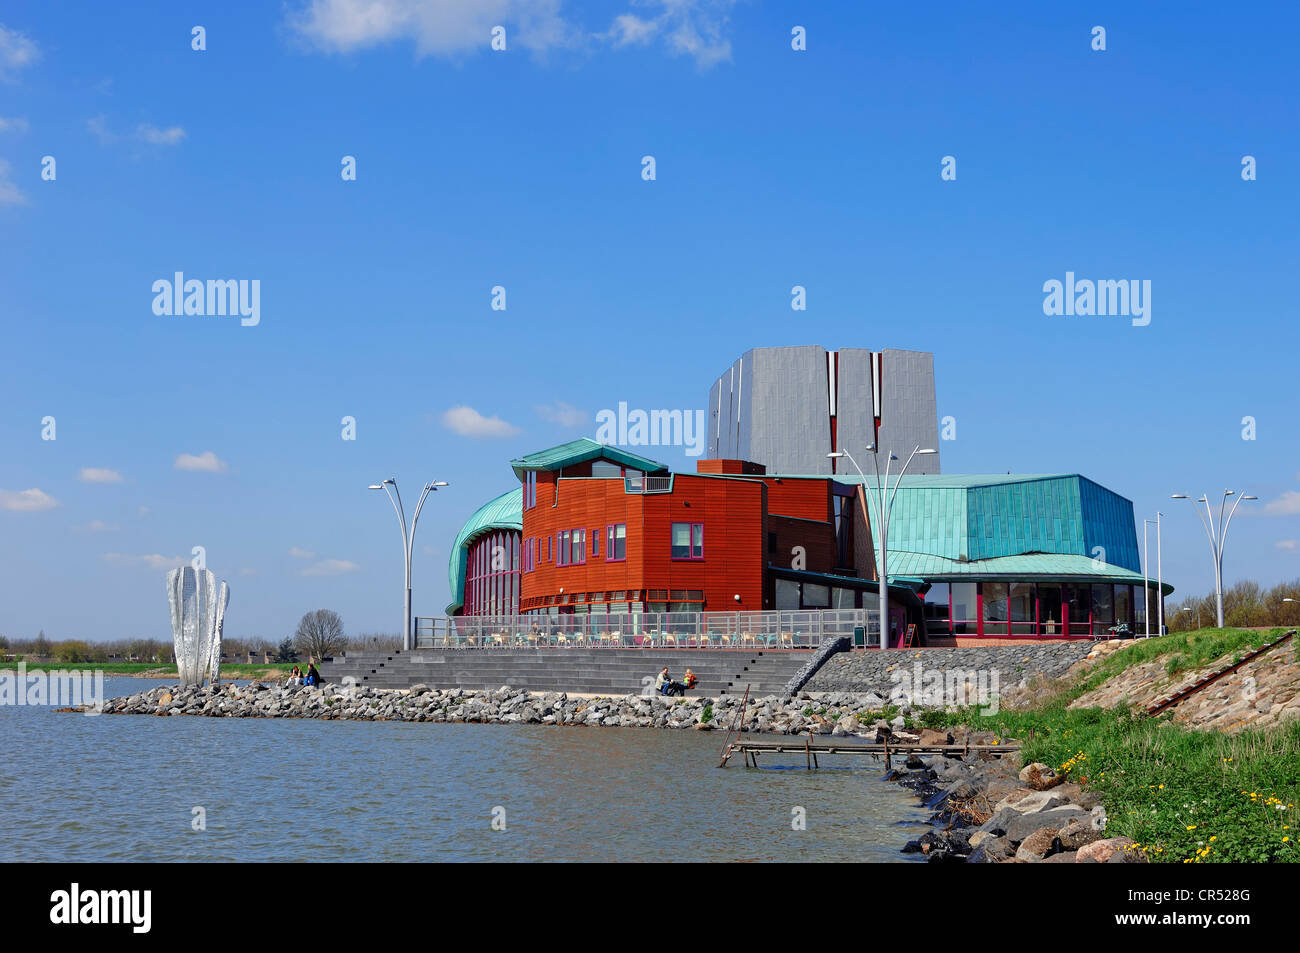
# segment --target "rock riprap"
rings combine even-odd
[[[579,697],[560,692],[542,693],[503,687],[486,693],[453,688],[437,690],[419,684],[406,691],[330,684],[314,687],[287,687],[255,682],[186,688],[163,686],[131,696],[107,700],[104,713],[168,716],[180,715],[230,717],[513,724],[536,724],[724,730],[732,726],[743,702],[740,698],[669,698],[658,696]],[[879,695],[850,693],[803,693],[791,700],[770,696],[749,700],[744,712],[743,731],[780,734],[863,735],[873,738],[892,727],[880,714],[885,702]],[[893,717],[895,731],[901,727],[906,708]]]

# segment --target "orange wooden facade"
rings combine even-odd
[[[788,567],[793,547],[804,548],[808,570],[828,572],[834,567],[836,551],[831,480],[766,477],[752,463],[701,460],[700,468],[712,473],[674,474],[671,493],[628,493],[623,479],[590,477],[590,463],[537,473],[536,505],[523,509],[523,545],[537,548],[532,570],[526,557],[521,580],[521,611],[620,602],[669,603],[669,610],[748,611],[771,608],[772,592],[765,570],[769,560]],[[671,529],[673,523],[703,524],[703,556],[698,559],[673,559]],[[558,555],[559,533],[584,530],[584,562],[563,565]],[[626,525],[625,560],[609,560],[607,528],[613,523]],[[598,537],[597,553],[593,554],[592,536]]]

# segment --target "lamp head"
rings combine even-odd
[[[382,485],[377,484],[373,484],[368,487],[369,490],[380,490],[383,488]]]

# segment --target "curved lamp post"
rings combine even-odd
[[[1257,500],[1257,496],[1249,495],[1238,496],[1233,506],[1225,515],[1224,511],[1228,497],[1236,495],[1234,490],[1225,489],[1221,500],[1218,525],[1216,525],[1207,495],[1202,495],[1193,505],[1207,533],[1211,546],[1215,578],[1217,613],[1217,628],[1224,628],[1224,620],[1222,584],[1222,565],[1223,549],[1228,526],[1236,509],[1243,500]],[[1195,503],[1204,503],[1206,512],[1203,517]],[[1185,494],[1172,494],[1173,499],[1191,499]]]
[[[411,627],[412,619],[412,596],[411,573],[413,542],[417,523],[423,505],[429,493],[450,485],[445,481],[430,482],[425,485],[418,501],[408,533],[406,522],[398,488],[395,479],[390,478],[367,488],[371,490],[384,490],[392,502],[399,519],[405,563],[405,589],[404,604],[403,649],[408,651],[413,647]]]
[[[889,470],[891,462],[900,459],[890,451],[887,457],[886,469],[882,480],[878,462],[878,443],[865,448],[873,454],[876,477],[876,508],[878,517],[876,525],[880,536],[880,557],[878,569],[880,620],[880,648],[888,648],[888,626],[889,610],[887,584],[887,545],[889,520],[894,499],[903,476],[914,457],[919,454],[923,455],[937,453],[935,449],[923,449],[918,445],[912,452],[897,475],[893,488],[889,492]],[[863,484],[862,509],[869,528],[871,523],[866,506],[866,491],[869,485],[861,469],[848,451],[839,451],[826,454],[828,458],[835,459],[842,457],[848,458],[858,472]]]

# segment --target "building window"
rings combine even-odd
[[[594,558],[599,556],[600,540],[600,534],[596,528],[591,529],[591,556]]]
[[[703,559],[703,523],[673,523],[671,527],[671,558],[680,560],[695,559]]]
[[[984,582],[982,586],[983,618],[984,620],[983,635],[1008,635],[1008,584],[999,582]]]
[[[957,582],[951,584],[951,625],[953,634],[975,635],[978,631],[977,588],[975,583]]]
[[[547,562],[552,561],[553,557],[552,552],[552,538],[549,534],[547,537]]]
[[[536,471],[527,471],[524,481],[523,498],[523,505],[525,509],[533,508],[536,504],[537,475]]]
[[[606,529],[606,561],[623,561],[626,557],[626,524],[609,524]]]
[[[1009,614],[1011,634],[1026,637],[1036,636],[1036,610],[1035,587],[1033,583],[1025,582],[1012,582],[1009,588]]]
[[[586,533],[585,529],[575,529],[570,531],[571,556],[570,561],[571,564],[585,564],[586,558]]]

